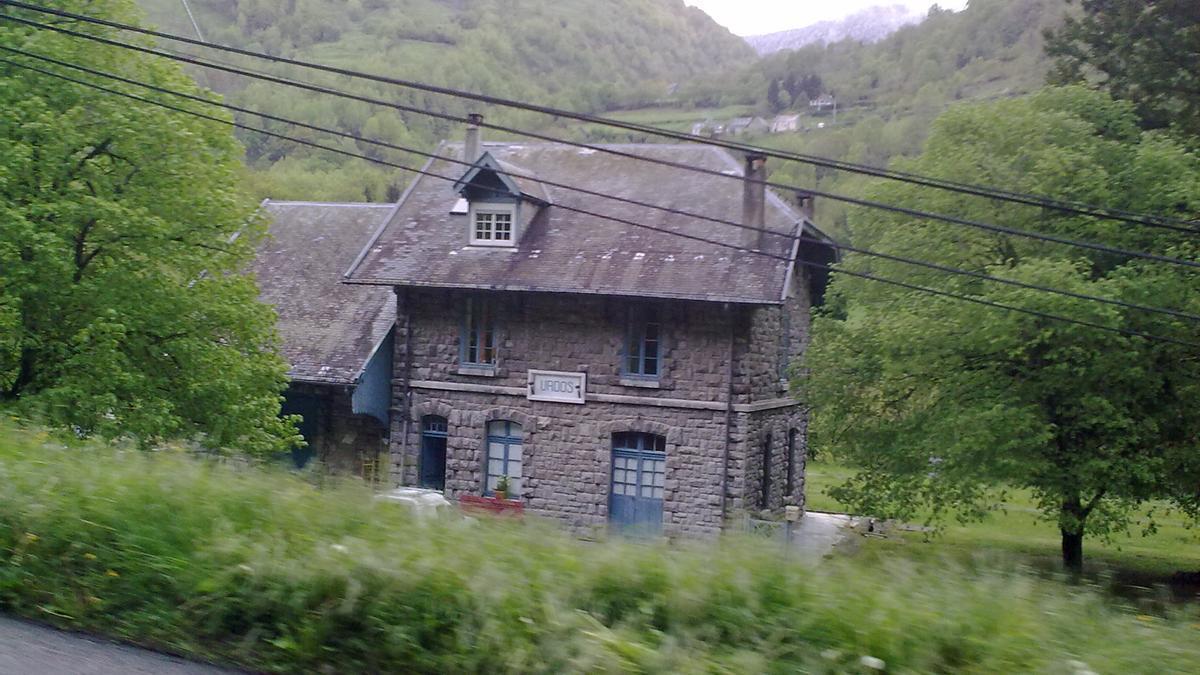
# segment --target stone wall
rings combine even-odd
[[[786,499],[786,430],[797,428],[794,503],[802,503],[805,417],[800,405],[779,405],[788,392],[780,387],[781,363],[807,339],[807,297],[795,298],[783,306],[756,308],[682,301],[660,303],[665,347],[659,383],[635,382],[621,376],[627,312],[634,300],[574,295],[490,293],[497,311],[499,356],[496,371],[485,375],[459,368],[459,341],[467,292],[399,288],[391,452],[393,483],[417,483],[421,418],[433,414],[448,419],[446,492],[452,498],[484,491],[486,422],[502,419],[522,424],[524,481],[520,495],[530,512],[553,517],[582,532],[607,526],[613,433],[634,430],[666,437],[667,468],[663,528],[668,534],[711,535],[720,531],[723,519],[744,511],[779,510]],[[584,405],[529,401],[525,396],[528,369],[586,372],[588,402]],[[773,440],[770,498],[762,504],[762,441],[768,433]]]
[[[400,303],[411,308],[412,379],[524,387],[529,368],[588,373],[588,392],[603,394],[626,394],[711,401],[724,400],[727,394],[726,375],[729,353],[730,321],[741,321],[744,310],[715,303],[677,302],[660,304],[665,352],[658,387],[622,385],[621,370],[627,311],[637,301],[593,296],[504,293],[488,294],[498,319],[498,361],[495,376],[461,373],[458,366],[460,334],[468,293],[462,291],[409,289],[407,298]],[[397,337],[398,368],[403,341]]]
[[[680,410],[602,403],[579,405],[528,401],[520,396],[415,390],[407,444],[393,442],[393,460],[409,485],[416,482],[420,443],[420,418],[426,415],[438,415],[448,419],[446,494],[451,499],[482,492],[484,483],[487,421],[510,420],[522,425],[523,484],[520,493],[510,496],[524,500],[528,512],[558,519],[578,531],[602,530],[607,524],[613,432],[634,431],[658,434],[666,438],[667,469],[664,502],[664,531],[669,534],[710,535],[719,531],[721,522],[721,469],[724,452],[724,411]]]

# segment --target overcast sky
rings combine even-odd
[[[803,27],[820,21],[839,18],[871,6],[881,5],[902,4],[924,10],[934,4],[936,0],[685,0],[686,4],[699,7],[719,23],[725,26],[738,35],[756,35]],[[961,10],[966,4],[966,0],[939,0],[935,3],[946,9]]]

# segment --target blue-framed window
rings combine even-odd
[[[609,502],[609,519],[611,523],[625,533],[646,536],[653,536],[661,531],[663,522],[666,480],[666,439],[659,435],[636,432],[613,433],[612,475]]]
[[[520,424],[506,420],[488,422],[486,439],[487,453],[485,495],[492,495],[501,476],[509,476],[509,495],[514,496],[520,494],[522,478],[522,428]]]
[[[467,297],[462,329],[460,353],[460,360],[463,365],[495,366],[497,361],[497,337],[494,311],[491,303],[486,299],[478,297]]]
[[[658,309],[651,306],[639,306],[630,308],[628,315],[625,345],[625,355],[622,374],[636,377],[659,378],[662,368],[662,325]]]

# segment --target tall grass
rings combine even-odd
[[[859,672],[882,664],[890,672],[1187,672],[1200,662],[1200,628],[1183,618],[1143,618],[1121,611],[1093,593],[1036,579],[1019,571],[920,564],[902,559],[867,565],[844,560],[810,568],[789,560],[763,541],[737,538],[684,544],[575,541],[545,525],[447,519],[423,521],[349,483],[318,487],[278,470],[223,466],[176,452],[152,453],[93,445],[65,448],[9,426],[0,426],[0,602],[4,610],[205,658],[278,672]]]

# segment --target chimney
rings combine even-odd
[[[813,222],[815,218],[815,196],[807,191],[801,190],[795,191],[795,198],[800,212],[803,217],[810,222]]]
[[[467,126],[463,159],[467,162],[474,163],[481,155],[480,126],[483,122],[483,115],[476,113],[472,113],[467,116]]]
[[[743,182],[743,213],[742,224],[748,228],[765,228],[765,209],[767,172],[765,155],[754,153],[746,154],[746,159]],[[765,233],[758,229],[745,229],[743,233],[743,245],[749,248],[760,249],[764,245]]]

